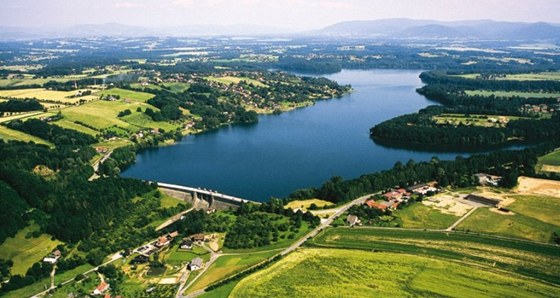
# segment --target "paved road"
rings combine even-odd
[[[189,212],[193,210],[195,208],[190,208],[190,209],[183,211],[173,216],[163,223],[158,226],[158,227],[154,230],[159,231],[163,229],[177,221],[181,219],[182,216]]]

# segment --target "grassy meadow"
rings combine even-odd
[[[51,147],[55,146],[51,143],[47,141],[31,135],[15,130],[10,129],[4,126],[0,126],[0,139],[7,141],[11,140],[15,140],[27,142],[34,142],[38,144],[42,144],[47,145]]]
[[[317,199],[310,199],[308,200],[298,200],[292,201],[288,203],[284,206],[285,208],[300,209],[303,211],[307,211],[309,207],[314,203],[317,207],[321,208],[334,205],[333,203],[328,201]]]
[[[239,84],[239,82],[244,81],[248,84],[252,84],[258,87],[268,87],[267,85],[262,83],[262,82],[256,80],[248,77],[238,77],[228,76],[220,77],[208,76],[210,77],[206,77],[206,79],[212,81],[220,83],[227,85],[234,84]]]
[[[304,249],[293,253],[270,267],[252,275],[238,283],[231,293],[231,297],[406,297],[411,296],[434,297],[554,297],[559,288],[515,275],[506,275],[466,264],[434,259],[415,255],[332,249]]]

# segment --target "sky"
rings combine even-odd
[[[297,30],[318,29],[341,21],[395,18],[431,19],[445,21],[458,20],[491,19],[500,21],[547,22],[560,23],[560,0],[369,0],[0,0],[0,26],[30,27],[63,26],[87,24],[117,23],[149,27],[159,27],[206,24],[226,25],[239,24],[252,24]]]

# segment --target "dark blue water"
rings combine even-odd
[[[350,178],[390,168],[398,161],[406,162],[410,159],[422,161],[437,155],[440,159],[452,159],[461,152],[447,153],[423,152],[385,147],[375,144],[369,137],[369,128],[380,122],[402,114],[414,112],[433,103],[416,93],[415,89],[422,85],[418,77],[420,71],[396,70],[345,70],[327,77],[343,84],[353,84],[354,92],[342,98],[316,102],[314,106],[276,115],[261,116],[258,124],[229,126],[207,133],[186,137],[179,143],[172,146],[147,150],[138,154],[136,163],[124,172],[123,176],[211,189],[227,194],[258,201],[267,201],[271,196],[284,197],[296,189],[320,185],[334,175]]]

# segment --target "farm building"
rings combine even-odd
[[[197,257],[198,258],[195,258],[189,263],[188,268],[191,271],[193,271],[201,269],[203,265],[203,261],[201,258]]]
[[[157,243],[156,241],[155,246],[161,248],[170,244],[170,241],[168,237],[162,236],[163,237],[159,237]]]
[[[483,197],[481,196],[470,194],[466,196],[465,199],[471,201],[485,205],[489,206],[496,207],[501,201],[497,199]]]
[[[479,174],[475,174],[475,176],[478,180],[478,183],[481,185],[487,185],[498,186],[498,184],[501,180],[502,178],[501,176],[497,176],[491,175],[484,173],[477,173]]]
[[[188,238],[184,238],[181,244],[180,245],[180,249],[183,249],[188,250],[192,249],[193,243],[193,241],[192,240]]]
[[[386,210],[388,206],[376,202],[372,199],[365,201],[365,206],[366,204],[369,208],[373,208],[384,211],[385,210]]]
[[[406,189],[408,192],[420,194],[425,195],[430,192],[437,192],[438,190],[436,186],[437,186],[437,182],[433,181],[433,182],[417,184],[409,187]]]
[[[358,216],[354,215],[348,215],[346,222],[349,226],[353,226],[360,223]]]

